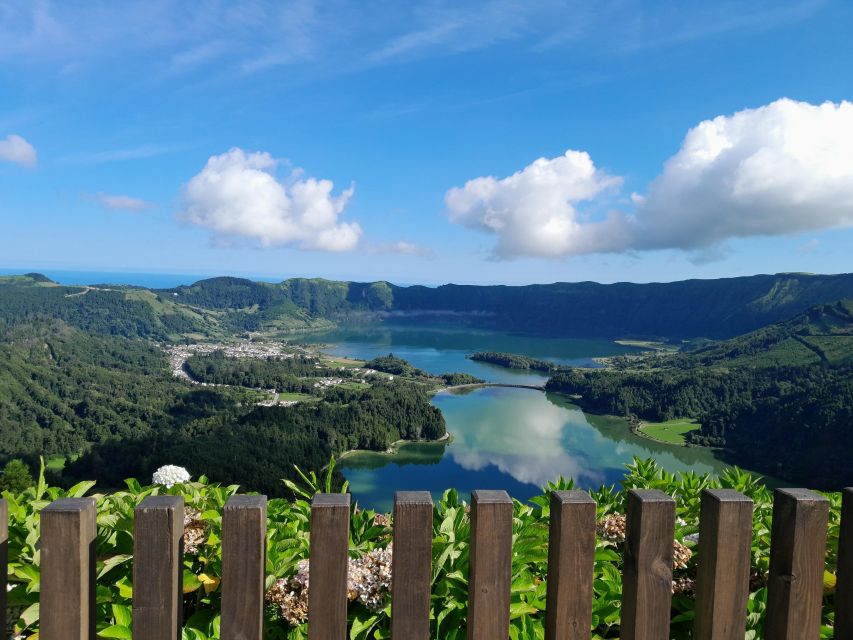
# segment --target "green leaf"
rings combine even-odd
[[[83,481],[71,487],[67,492],[67,497],[76,498],[82,497],[96,484],[95,481]]]
[[[114,604],[111,607],[116,626],[130,627],[132,623],[132,609],[126,605]]]
[[[132,640],[133,636],[130,628],[119,625],[111,625],[97,633],[99,637],[108,638],[118,638]]]

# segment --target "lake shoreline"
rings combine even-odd
[[[364,449],[351,449],[342,453],[336,459],[336,463],[354,454],[364,453],[368,453],[386,455],[397,455],[401,446],[408,444],[449,444],[453,442],[453,436],[448,430],[443,436],[437,439],[430,440],[422,439],[415,440],[409,439],[400,439],[392,443],[383,451]]]

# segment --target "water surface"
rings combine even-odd
[[[513,334],[465,327],[432,325],[415,327],[409,326],[381,325],[368,327],[347,328],[323,333],[313,333],[297,338],[297,342],[324,344],[323,351],[336,356],[368,360],[391,353],[408,361],[415,366],[435,375],[453,372],[469,373],[489,381],[525,384],[541,384],[548,379],[545,375],[535,372],[513,370],[467,359],[466,355],[476,351],[499,351],[520,354],[576,366],[598,366],[592,358],[634,352],[633,348],[619,345],[607,340],[556,338]]]
[[[560,476],[574,478],[579,488],[592,489],[605,485],[618,484],[625,472],[625,467],[634,457],[655,458],[666,470],[720,473],[727,465],[714,457],[710,449],[681,447],[654,442],[632,434],[626,421],[613,417],[586,414],[563,396],[526,389],[493,387],[469,391],[464,394],[442,393],[435,395],[434,402],[442,411],[453,439],[450,443],[408,443],[401,446],[396,454],[357,452],[345,457],[339,465],[350,482],[354,496],[364,507],[390,511],[394,490],[429,490],[437,499],[448,486],[467,494],[474,489],[504,489],[517,499],[525,500],[541,492],[540,487]]]

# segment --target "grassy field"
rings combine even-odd
[[[339,387],[344,389],[363,390],[368,388],[371,386],[369,383],[357,381],[347,381],[340,384]]]
[[[322,365],[333,367],[339,367],[343,366],[348,367],[363,367],[366,361],[337,357],[332,357],[324,356],[320,361]]]
[[[688,432],[699,428],[699,423],[694,419],[681,418],[658,423],[652,422],[643,422],[640,431],[644,434],[653,439],[673,444],[684,445],[685,441],[684,435]]]
[[[314,400],[318,399],[318,397],[310,394],[299,393],[293,392],[287,392],[285,393],[280,393],[279,398],[279,402],[290,402],[294,401],[298,402]]]
[[[62,471],[65,466],[67,460],[65,456],[55,456],[47,459],[45,463],[46,469],[57,471]]]

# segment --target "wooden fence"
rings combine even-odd
[[[765,638],[769,640],[810,640],[819,638],[829,501],[814,492],[783,488],[774,496]],[[732,490],[707,490],[702,493],[694,638],[701,640],[743,640],[749,588],[753,506],[748,498]],[[58,499],[41,513],[41,640],[90,640],[94,637],[94,620],[96,512],[94,498]],[[627,536],[624,561],[621,634],[622,640],[665,640],[669,637],[675,516],[675,500],[656,490],[631,490],[627,497]],[[133,580],[133,631],[135,640],[163,640],[181,637],[183,498],[170,496],[146,497],[135,510]],[[574,640],[590,638],[597,505],[582,491],[552,492],[547,591],[546,639]],[[261,640],[263,633],[266,497],[237,495],[229,499],[223,511],[221,633],[223,640]],[[504,491],[476,491],[472,493],[468,619],[468,638],[498,640],[508,638],[512,545],[512,502]],[[400,492],[395,496],[391,634],[398,640],[428,639],[429,628],[433,503],[427,492]],[[318,493],[312,504],[310,549],[309,638],[313,640],[346,639],[347,573],[350,495]],[[853,640],[853,487],[844,490],[837,570],[835,638]],[[6,566],[7,506],[0,500],[0,561]]]

